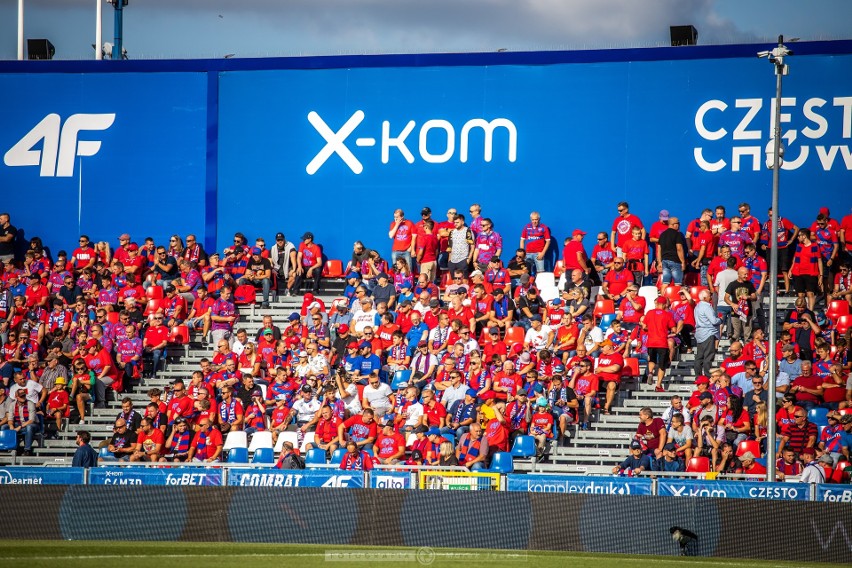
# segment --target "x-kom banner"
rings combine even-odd
[[[228,72],[220,75],[219,208],[252,207],[255,226],[271,233],[283,228],[295,242],[304,230],[313,230],[320,242],[341,258],[348,256],[354,238],[374,246],[387,242],[387,224],[396,205],[404,207],[413,219],[423,205],[431,205],[439,221],[437,206],[466,207],[470,201],[485,201],[483,211],[496,220],[497,231],[523,227],[531,210],[552,198],[560,205],[547,209],[547,222],[565,234],[595,218],[611,219],[615,201],[626,197],[638,214],[654,217],[662,204],[696,217],[702,208],[720,203],[736,204],[748,198],[755,210],[765,211],[772,176],[765,167],[774,109],[774,79],[770,65],[756,58],[743,59],[465,67],[373,68]],[[784,191],[807,190],[814,199],[839,210],[852,175],[852,74],[838,71],[852,66],[852,58],[811,56],[798,58],[786,83],[780,111],[784,132]],[[220,219],[219,241],[222,246],[240,226],[235,217]],[[288,197],[276,207],[256,207],[259,200],[282,192]],[[284,224],[281,216],[295,209],[308,214]],[[335,228],[323,232],[319,218]],[[316,207],[318,202],[335,203],[333,207]]]

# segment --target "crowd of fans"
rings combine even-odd
[[[532,436],[540,459],[552,444],[564,443],[575,425],[588,429],[598,413],[610,413],[623,378],[638,374],[631,360],[647,362],[648,375],[658,392],[666,392],[667,370],[678,353],[696,352],[696,391],[686,404],[676,396],[663,419],[643,408],[631,458],[614,471],[682,470],[692,457],[706,457],[715,471],[755,471],[757,454],[732,455],[742,441],[755,441],[758,453],[765,451],[767,396],[778,396],[782,459],[800,464],[849,458],[852,385],[848,377],[849,307],[852,300],[852,214],[837,222],[824,207],[811,228],[800,228],[782,218],[777,230],[784,290],[798,296],[778,339],[778,361],[769,361],[760,302],[768,292],[767,245],[771,227],[752,216],[748,204],[739,204],[739,216],[727,218],[724,206],[705,210],[682,231],[679,219],[663,211],[649,229],[620,202],[610,232],[600,231],[590,252],[579,228],[565,239],[557,266],[547,266],[553,236],[536,211],[520,232],[517,248],[504,248],[504,238],[476,204],[470,207],[470,219],[450,208],[444,221],[434,221],[427,206],[415,224],[397,209],[389,226],[390,258],[358,241],[343,271],[346,289],[329,307],[318,297],[325,260],[310,231],[295,245],[279,232],[271,246],[237,232],[232,246],[208,254],[194,236],[172,236],[166,245],[147,237],[140,246],[124,233],[115,249],[81,235],[78,248],[49,257],[37,236],[21,258],[14,255],[16,231],[8,214],[0,214],[0,261],[4,262],[0,294],[1,388],[0,428],[18,430],[27,454],[39,432],[49,437],[71,420],[84,424],[89,405],[99,406],[161,370],[171,345],[188,341],[191,332],[213,351],[190,376],[149,392],[150,404],[139,410],[125,397],[108,450],[120,459],[153,461],[222,460],[224,436],[233,431],[295,432],[329,454],[346,447],[341,467],[358,469],[400,463],[486,468],[493,453],[509,450],[517,436]],[[238,304],[254,303],[258,291],[264,308],[278,288],[285,295],[302,296],[302,307],[281,322],[268,315],[254,338],[239,326]],[[825,408],[832,422],[820,432],[807,420],[807,411]],[[278,463],[299,466],[298,445],[287,441]],[[720,368],[712,365],[721,337],[733,341]],[[765,392],[769,366],[778,368],[777,393]],[[565,273],[564,287],[540,276]]]

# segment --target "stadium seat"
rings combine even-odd
[[[168,338],[168,342],[179,345],[187,345],[190,340],[188,327],[184,325],[179,325],[172,328]]]
[[[852,326],[852,315],[847,314],[839,316],[835,325],[835,330],[839,336],[845,334]]]
[[[842,300],[832,300],[829,305],[828,310],[826,310],[826,316],[833,322],[835,322],[842,316],[850,314],[849,302]]]
[[[112,311],[107,313],[107,318],[110,324],[117,324],[120,320],[120,316],[119,312],[115,311]]]
[[[646,299],[645,314],[654,309],[654,302],[659,294],[658,289],[654,286],[641,286],[638,292],[638,295]]]
[[[683,281],[683,285],[691,287],[698,285],[700,282],[700,273],[696,272],[688,272],[684,274]]]
[[[492,461],[490,466],[488,472],[505,474],[512,473],[514,469],[513,464],[512,454],[508,452],[496,452],[492,457]]]
[[[601,292],[601,286],[593,286],[590,290],[589,300],[591,304],[596,301]],[[564,289],[564,283],[560,287],[560,289]]]
[[[143,313],[144,316],[147,317],[156,313],[161,307],[162,301],[159,299],[149,299],[147,303],[146,307]]]
[[[739,457],[746,452],[750,452],[756,457],[761,457],[760,444],[757,440],[748,440],[740,443],[735,454]]]
[[[336,311],[337,306],[340,305],[349,306],[349,300],[344,297],[334,298],[330,304],[328,311],[327,311],[329,316],[333,315]]]
[[[272,448],[258,448],[254,453],[252,457],[251,463],[258,464],[271,464],[275,463],[274,454]]]
[[[99,460],[104,461],[117,461],[117,459],[111,451],[110,453],[108,446],[102,446],[99,451]],[[11,430],[3,431],[4,432],[11,432]]]
[[[400,384],[404,383],[408,383],[411,377],[411,370],[399,370],[394,373],[393,378],[391,384],[391,388],[394,392],[398,389]]]
[[[248,448],[250,452],[254,452],[259,449],[265,449],[263,448],[273,449],[272,438],[271,432],[265,431],[258,431],[253,434]]]
[[[670,303],[680,300],[680,291],[681,287],[677,285],[669,285],[664,290],[663,294]]]
[[[299,449],[298,436],[298,432],[283,432],[279,434],[279,435],[275,445],[274,450],[275,455],[278,455],[282,450],[284,442],[289,441],[292,443],[295,449]]]
[[[516,326],[507,329],[506,334],[504,341],[508,347],[518,343],[523,344],[525,335],[525,331],[523,327]]]
[[[556,262],[553,273],[555,278],[559,278],[565,271],[564,266],[564,261],[561,259]]]
[[[558,287],[554,285],[552,286],[539,287],[539,294],[542,300],[547,303],[559,297],[560,293]]]
[[[308,451],[305,457],[305,461],[306,465],[326,465],[326,454],[325,450],[315,448]]]
[[[841,409],[837,411],[841,416],[844,415],[852,415],[852,408],[844,408],[846,409]]]
[[[515,457],[526,458],[536,456],[536,451],[535,440],[533,436],[522,435],[517,437],[516,437],[510,453]]]
[[[299,452],[303,454],[306,450],[307,444],[314,442],[315,438],[315,434],[313,432],[309,432],[304,434],[303,440],[301,446],[298,448]]]
[[[346,453],[346,448],[337,448],[334,452],[331,458],[330,463],[335,464],[339,464],[343,457]]]
[[[606,331],[610,327],[611,323],[615,320],[617,316],[613,313],[614,314],[604,314],[601,319],[599,326],[602,331]]]
[[[331,259],[325,262],[322,273],[322,277],[329,278],[339,278],[343,276],[343,266],[341,260]]]
[[[227,452],[227,463],[248,463],[248,452],[246,448],[242,447],[236,447]]]
[[[535,287],[540,290],[547,288],[554,288],[556,285],[556,279],[553,272],[540,272],[536,274],[535,281]]]
[[[852,465],[849,461],[844,460],[840,460],[837,464],[832,473],[830,477],[831,481],[838,483],[849,483],[850,478],[848,474],[844,470]]]
[[[710,463],[709,458],[705,457],[693,457],[688,461],[685,472],[702,473],[706,473],[710,472]]]
[[[811,409],[808,413],[807,420],[819,426],[828,426],[827,413],[828,415],[828,409],[819,407]]]
[[[449,442],[453,444],[453,447],[455,447],[456,440],[454,434],[446,433],[448,434],[442,434],[441,436]]]
[[[629,357],[624,359],[625,364],[624,365],[621,373],[622,377],[641,377],[641,372],[639,366],[639,362],[638,358]]]
[[[412,433],[410,433],[406,438],[406,449],[410,449],[412,445],[416,440],[417,438],[416,434]]]
[[[367,447],[362,450],[366,453],[371,457],[374,457],[374,453],[372,448],[368,447]]]
[[[767,462],[766,458],[756,458],[755,461],[755,463],[761,466],[766,467]]]
[[[701,292],[709,289],[704,286],[698,285],[689,287],[689,293],[694,302],[698,302],[699,296]]]
[[[606,314],[614,314],[615,310],[614,301],[607,299],[596,300],[593,315],[596,317],[600,317]]]
[[[15,431],[9,429],[0,431],[0,451],[11,451],[16,449],[17,445],[17,435]]]
[[[249,284],[245,284],[243,285],[238,285],[233,294],[233,302],[237,305],[246,305],[255,303],[256,295],[256,290],[254,286]]]
[[[243,431],[233,431],[228,433],[224,442],[223,449],[226,452],[234,448],[247,448],[248,443],[246,433]]]
[[[146,291],[146,295],[148,299],[164,299],[164,291],[162,287],[158,285],[150,286]]]

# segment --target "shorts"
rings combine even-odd
[[[815,294],[819,292],[819,276],[807,275],[794,275],[792,278],[792,285],[797,293],[805,293],[809,292]]]
[[[188,328],[193,329],[203,328],[204,318],[202,317],[197,317],[195,318],[187,319],[184,323]]]
[[[670,364],[669,353],[669,349],[667,348],[648,348],[648,363],[655,363],[659,368],[664,370],[669,368]]]

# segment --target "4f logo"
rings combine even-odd
[[[416,123],[411,119],[402,127],[392,131],[390,121],[382,121],[380,137],[357,137],[353,144],[359,148],[379,147],[381,164],[389,164],[392,149],[409,164],[416,162],[413,150],[419,153],[420,159],[427,163],[438,164],[449,162],[454,158],[458,146],[458,159],[462,164],[467,162],[472,138],[477,145],[481,139],[484,162],[491,162],[494,152],[495,138],[506,143],[506,155],[510,163],[517,160],[517,130],[515,124],[507,118],[496,118],[489,121],[482,118],[474,118],[464,123],[458,133],[452,123],[442,119],[428,120],[421,125],[418,134],[414,134]],[[354,174],[361,174],[365,167],[345,141],[365,121],[365,112],[358,110],[336,131],[328,125],[317,112],[311,111],[307,116],[308,121],[326,143],[306,166],[307,175],[314,175],[335,154]],[[443,151],[435,152],[436,147]]]
[[[72,177],[74,173],[74,165],[77,156],[94,156],[100,150],[101,140],[78,140],[78,133],[85,131],[103,131],[111,127],[115,119],[115,114],[74,114],[67,118],[62,125],[60,115],[53,113],[45,117],[4,155],[4,163],[8,166],[40,166],[40,177]],[[41,141],[41,150],[35,148]]]

